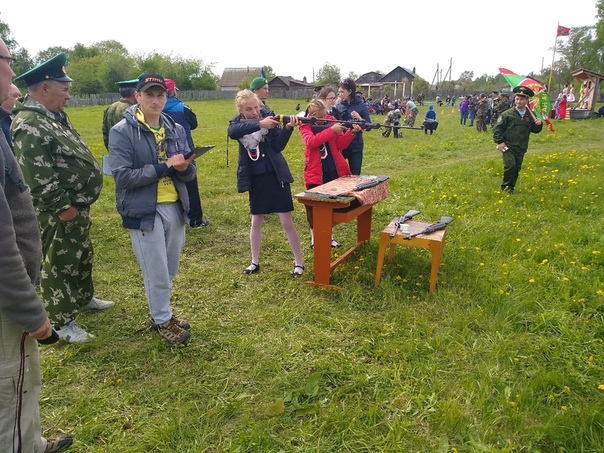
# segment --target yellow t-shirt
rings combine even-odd
[[[174,182],[171,177],[166,175],[159,179],[158,183],[157,198],[157,203],[160,204],[176,202],[179,198]],[[136,113],[137,119],[149,129],[154,135],[158,151],[158,156],[159,160],[168,158],[165,146],[165,131],[164,127],[154,128],[148,125],[141,110],[137,109]]]

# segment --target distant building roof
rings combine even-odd
[[[261,75],[262,67],[247,67],[245,68],[225,68],[219,83],[222,91],[235,91],[239,89],[239,85],[245,80],[249,82],[256,77]]]
[[[316,88],[316,85],[308,83],[304,80],[297,80],[290,76],[277,76],[269,81],[269,88],[275,86],[286,87],[289,89],[312,88]]]

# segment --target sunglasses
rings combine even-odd
[[[14,58],[2,55],[0,55],[0,59],[6,60],[10,68],[11,67],[12,69],[14,62],[17,60]]]

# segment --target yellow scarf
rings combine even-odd
[[[159,160],[168,158],[165,144],[165,127],[154,128],[149,125],[145,120],[143,112],[138,107],[135,114],[138,121],[154,134]],[[170,203],[178,201],[178,193],[175,187],[174,182],[169,176],[163,176],[158,182],[157,203]]]

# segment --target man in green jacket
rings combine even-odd
[[[74,322],[79,311],[106,309],[115,303],[94,298],[92,277],[93,251],[89,235],[91,223],[90,206],[99,196],[103,182],[100,168],[95,158],[70,123],[64,110],[69,98],[69,90],[72,80],[65,72],[66,55],[62,53],[39,65],[15,79],[24,81],[28,88],[28,93],[22,101],[16,103],[11,130],[13,145],[26,182],[30,188],[39,223],[43,247],[43,264],[40,279],[41,294],[50,319],[61,338],[70,343],[85,343],[92,336]]]
[[[503,179],[500,190],[513,193],[521,168],[524,156],[527,152],[530,134],[541,132],[543,125],[541,120],[530,111],[529,100],[535,94],[530,88],[523,86],[518,86],[513,89],[515,106],[502,113],[493,129],[493,136],[497,149],[502,152],[503,162]]]
[[[135,95],[138,79],[116,82],[116,85],[118,85],[121,98],[107,107],[104,111],[102,131],[105,148],[108,150],[109,130],[123,118],[124,114],[128,107],[137,103]]]

